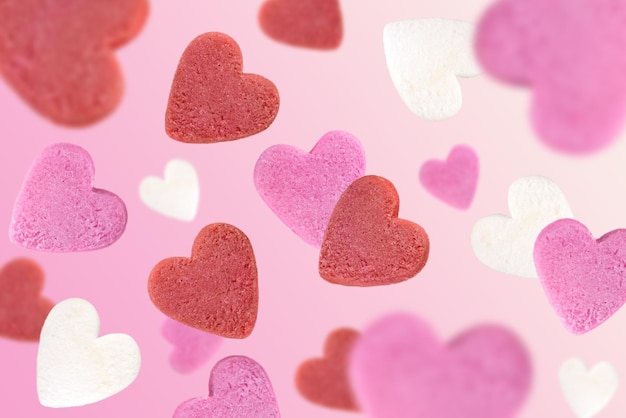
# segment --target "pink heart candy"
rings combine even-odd
[[[108,191],[92,188],[95,171],[93,161],[87,151],[76,145],[65,143],[58,143],[46,148],[35,161],[26,177],[15,203],[9,234],[11,241],[23,247],[40,251],[59,252],[73,252],[94,250],[109,246],[121,237],[125,229],[127,218],[126,208],[122,200],[116,195]]]
[[[188,373],[192,372],[208,361],[218,350],[221,345],[223,338],[219,336],[196,329],[169,318],[167,318],[163,324],[161,332],[165,339],[174,345],[174,349],[171,353],[169,360],[171,367],[176,371],[180,373]]]
[[[596,240],[584,225],[574,219],[561,219],[550,224],[541,231],[535,243],[533,255],[537,272],[549,301],[567,330],[575,334],[583,334],[602,324],[626,302],[626,229],[620,229],[609,232]]]
[[[426,161],[422,166],[420,170],[419,177],[420,181],[426,190],[439,199],[453,207],[460,209],[466,209],[470,206],[475,194],[479,172],[479,164],[478,157],[475,152],[471,147],[464,145],[458,145],[453,148],[445,161],[433,160]]]
[[[531,382],[532,368],[528,352],[518,338],[505,328],[495,325],[481,325],[466,331],[446,345],[441,344],[427,323],[407,314],[394,314],[382,318],[369,327],[354,345],[350,367],[350,375],[353,389],[362,409],[369,418],[410,418],[417,417],[462,418],[472,417],[489,418],[510,418],[516,415],[528,394]]]
[[[174,413],[173,418],[201,418],[210,417],[233,418],[280,418],[280,414],[271,383],[263,368],[256,362],[248,357],[240,356],[231,356],[221,360],[216,364],[211,372],[209,383],[209,397],[191,399],[178,406]]]
[[[365,174],[365,154],[358,139],[349,133],[341,131],[332,131],[325,134],[308,154],[289,145],[275,145],[264,151],[257,161],[254,172],[254,183],[259,194],[274,213],[294,232],[309,244],[319,248],[322,242],[325,230],[333,210],[342,193],[352,182]]]

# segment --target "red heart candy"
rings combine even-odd
[[[279,107],[279,94],[274,84],[260,75],[242,73],[243,66],[241,50],[233,39],[223,33],[207,33],[199,36],[191,42],[182,55],[172,85],[166,113],[166,132],[172,138],[178,141],[190,143],[210,143],[240,139],[260,132],[268,128],[275,118]]]
[[[176,257],[163,260],[154,267],[149,276],[148,291],[153,304],[165,314],[175,320],[197,329],[230,338],[246,338],[252,331],[256,321],[258,306],[258,291],[256,262],[250,242],[244,233],[232,225],[217,223],[204,227],[197,236],[193,245],[191,258]]]
[[[113,51],[137,35],[145,22],[148,11],[147,0],[56,0],[51,2],[44,0],[3,0],[0,4],[0,73],[22,98],[42,115],[57,123],[76,126],[91,124],[110,114],[117,106],[122,96],[123,88],[123,79]]]
[[[341,13],[338,0],[267,0],[261,8],[259,15],[259,22],[262,29],[268,36],[278,41],[292,45],[320,49],[334,49],[340,45],[343,35],[343,26]]]
[[[19,340],[38,341],[45,319],[54,305],[51,301],[40,296],[44,281],[44,276],[43,272],[37,263],[29,259],[23,258],[17,258],[6,264],[0,271],[0,335]]]
[[[357,331],[345,327],[334,331],[327,337],[324,349],[324,358],[312,359],[301,364],[296,375],[296,386],[300,393],[310,401],[327,407],[355,411],[359,410],[353,395],[348,376],[348,371],[351,349],[360,335]]]
[[[321,277],[332,283],[353,286],[371,286],[398,283],[413,277],[419,273],[427,262],[429,251],[429,241],[428,236],[422,227],[408,220],[398,219],[399,197],[392,183],[381,177],[369,175],[361,178],[352,183],[342,195],[331,216],[322,244],[319,261],[319,270]]]

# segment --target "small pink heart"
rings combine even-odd
[[[232,356],[223,359],[216,364],[211,372],[209,383],[209,397],[191,399],[178,406],[174,413],[173,418],[198,418],[211,417],[234,418],[281,418],[274,392],[268,377],[262,367],[252,359],[242,356]]]
[[[175,346],[171,354],[169,360],[171,367],[176,371],[180,373],[188,373],[192,372],[208,361],[218,350],[224,338],[188,326],[172,319],[168,318],[164,321],[161,332],[164,338]]]
[[[332,131],[325,134],[309,153],[303,151],[288,145],[275,145],[263,152],[257,161],[254,172],[254,183],[259,194],[270,208],[288,227],[309,244],[320,248],[327,225],[333,210],[343,191],[355,180],[363,176],[365,172],[365,157],[363,148],[357,138],[347,132],[339,131]]]
[[[471,147],[463,145],[457,145],[450,152],[446,161],[432,160],[426,161],[422,166],[419,175],[420,180],[424,188],[439,199],[453,207],[460,209],[466,209],[470,206],[475,194],[479,172],[479,163],[477,154]]]
[[[505,328],[495,325],[481,325],[466,331],[446,345],[441,344],[428,324],[412,316],[404,314],[394,314],[382,318],[368,328],[354,345],[350,367],[351,382],[359,404],[369,418],[399,418],[422,417],[453,418],[469,417],[492,418],[512,418],[521,407],[529,391],[532,372],[529,354],[519,339]]]
[[[92,157],[81,147],[67,143],[58,143],[46,148],[33,164],[23,184],[15,204],[9,234],[11,241],[23,247],[40,251],[59,252],[73,252],[94,250],[109,246],[121,237],[125,229],[127,218],[126,208],[123,202],[117,195],[105,190],[92,188],[95,171]]]
[[[618,310],[626,301],[626,229],[614,230],[595,240],[587,228],[578,221],[571,219],[560,219],[546,226],[539,235],[535,243],[533,255],[537,272],[549,301],[567,330],[575,334],[583,334],[600,325]]]

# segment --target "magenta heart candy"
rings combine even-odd
[[[209,397],[191,399],[178,406],[174,413],[173,418],[201,418],[210,417],[233,418],[280,418],[280,414],[271,383],[262,367],[252,359],[242,356],[231,356],[221,360],[216,364],[211,372],[209,383]]]
[[[446,345],[441,344],[427,323],[407,314],[394,314],[382,318],[366,329],[353,348],[350,369],[350,377],[355,394],[362,409],[369,418],[403,418],[426,417],[449,418],[512,418],[523,404],[530,388],[532,371],[529,355],[520,340],[505,328],[494,325],[482,325],[466,331]]]
[[[174,345],[174,348],[170,355],[169,361],[172,368],[179,373],[188,373],[192,372],[208,361],[218,350],[221,345],[223,338],[219,336],[196,329],[169,318],[167,318],[163,324],[161,332],[165,339]]]
[[[620,229],[609,232],[596,241],[584,225],[574,219],[561,219],[550,224],[541,231],[535,243],[533,256],[538,275],[548,299],[567,330],[575,334],[583,334],[602,324],[626,302],[626,229]]]
[[[289,145],[275,145],[264,151],[257,161],[254,172],[254,181],[257,191],[265,202],[284,224],[309,244],[319,248],[322,242],[325,230],[333,210],[343,191],[355,180],[363,176],[365,172],[365,155],[358,139],[344,131],[332,131],[325,134],[308,154]]]
[[[476,190],[479,172],[479,163],[478,158],[475,152],[471,147],[463,145],[458,145],[451,150],[446,161],[430,160],[423,164],[420,171],[419,178],[424,188],[437,198],[454,207],[460,209],[467,209],[471,204]]]
[[[109,191],[92,188],[95,173],[93,161],[87,151],[76,145],[65,143],[59,143],[46,148],[34,162],[23,184],[15,204],[9,234],[11,241],[23,247],[40,251],[59,252],[73,252],[94,250],[109,246],[121,237],[125,229],[127,218],[126,207],[121,199]]]

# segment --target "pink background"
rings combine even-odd
[[[554,180],[564,191],[577,218],[597,237],[625,224],[626,142],[623,138],[604,151],[583,158],[558,155],[540,144],[528,124],[529,92],[506,87],[485,76],[461,80],[465,105],[456,117],[442,122],[425,122],[412,115],[399,98],[387,73],[382,44],[383,25],[396,20],[433,17],[452,18],[475,22],[489,2],[485,0],[448,1],[412,0],[342,0],[346,36],[338,51],[321,52],[285,46],[264,36],[256,22],[261,0],[152,1],[149,19],[139,37],[118,52],[127,87],[122,104],[111,117],[87,129],[68,129],[54,125],[38,116],[4,83],[0,83],[4,152],[0,153],[0,217],[8,231],[14,200],[29,166],[44,147],[57,142],[78,143],[92,155],[96,165],[96,187],[110,190],[124,199],[130,216],[125,234],[114,246],[94,252],[71,254],[39,253],[15,247],[8,239],[0,240],[1,264],[21,255],[36,259],[47,273],[44,294],[56,302],[73,296],[90,300],[101,315],[102,333],[121,332],[133,335],[142,350],[143,366],[138,378],[126,391],[91,406],[57,410],[40,407],[36,393],[35,361],[38,345],[0,339],[0,415],[14,417],[170,417],[177,405],[188,398],[206,395],[209,372],[217,359],[236,354],[248,355],[261,363],[271,378],[283,417],[337,418],[361,415],[334,411],[309,403],[298,394],[293,383],[295,370],[303,360],[320,355],[325,336],[336,327],[349,326],[360,330],[380,315],[400,310],[410,311],[430,321],[444,340],[483,321],[504,324],[519,334],[531,352],[535,371],[534,385],[520,417],[573,417],[558,386],[557,373],[562,362],[574,354],[590,365],[606,359],[620,372],[626,370],[625,341],[626,311],[621,310],[599,328],[581,337],[567,333],[552,310],[538,281],[507,276],[482,265],[472,253],[468,239],[475,220],[493,213],[507,213],[507,189],[511,182],[525,175],[542,174]],[[387,287],[351,288],[328,284],[317,273],[318,252],[289,231],[267,207],[253,188],[252,173],[257,157],[270,145],[286,143],[309,151],[325,132],[336,129],[350,131],[361,140],[367,154],[367,173],[380,175],[394,182],[400,196],[400,216],[423,225],[431,240],[431,256],[424,270],[413,280]],[[244,230],[253,244],[259,269],[260,309],[255,331],[247,340],[227,340],[210,363],[190,375],[180,375],[171,369],[167,361],[171,346],[159,335],[164,316],[151,304],[145,287],[150,269],[164,257],[189,255],[194,237],[204,225],[224,221]],[[194,146],[169,139],[164,132],[164,112],[173,75],[182,51],[195,36],[208,31],[222,31],[237,40],[244,54],[244,71],[260,74],[275,82],[281,94],[279,115],[270,128],[253,137],[227,143]],[[446,206],[425,192],[418,182],[419,167],[427,159],[442,158],[458,143],[472,144],[480,156],[481,170],[476,198],[470,210],[462,212]],[[139,201],[138,185],[148,175],[161,175],[166,161],[181,157],[195,164],[201,180],[201,203],[196,221],[187,224],[153,212]],[[619,417],[626,408],[626,388],[621,388],[600,417]]]

